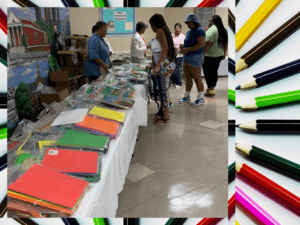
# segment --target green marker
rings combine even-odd
[[[300,101],[300,90],[295,90],[297,91],[293,91],[276,94],[257,97],[248,101],[247,102],[240,106],[236,106],[237,109],[251,110],[255,110],[261,108],[274,106],[284,104],[293,102]]]
[[[235,102],[235,91],[230,89],[228,89],[228,100],[234,102]]]

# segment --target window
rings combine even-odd
[[[35,30],[34,33],[34,40],[38,40],[38,34]]]
[[[15,22],[14,18],[12,22],[15,23]]]

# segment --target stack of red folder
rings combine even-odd
[[[81,199],[88,187],[88,182],[61,173],[49,168],[35,164],[26,172],[19,178],[8,186],[8,196],[14,198],[49,208],[55,210],[59,212],[63,212],[67,213],[71,215],[77,207]]]

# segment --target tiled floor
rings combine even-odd
[[[140,127],[139,134],[139,140],[136,145],[134,157],[132,158],[130,171],[126,180],[123,191],[119,195],[119,206],[116,217],[223,217],[227,217],[227,166],[228,162],[227,155],[228,151],[227,142],[228,138],[227,133],[227,78],[219,78],[214,102],[207,98],[204,106],[193,107],[189,104],[178,104],[185,91],[184,83],[180,89],[170,88],[171,99],[174,104],[170,111],[171,124],[153,125],[154,115],[157,111],[157,106],[152,100],[148,107],[149,118],[147,127]],[[194,85],[191,96],[192,101],[196,99],[197,93],[196,87]]]

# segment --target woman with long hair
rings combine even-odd
[[[150,18],[149,22],[154,33],[156,33],[156,38],[151,42],[151,47],[153,54],[152,60],[153,62],[153,72],[154,80],[158,80],[158,84],[162,90],[160,94],[161,100],[161,105],[155,119],[154,123],[170,123],[170,118],[168,109],[170,108],[170,98],[168,88],[169,88],[170,78],[171,75],[175,69],[177,63],[176,54],[175,50],[172,36],[170,31],[162,15],[160,14],[155,14]]]
[[[210,18],[209,23],[209,28],[206,33],[206,40],[204,52],[205,57],[204,59],[203,70],[205,78],[208,88],[204,96],[210,96],[210,97],[215,95],[215,87],[217,83],[218,77],[218,71],[221,60],[225,59],[227,53],[228,45],[228,34],[223,24],[221,17],[217,15],[215,15]]]
[[[203,105],[204,103],[204,99],[203,92],[204,88],[203,83],[201,79],[201,68],[203,61],[203,53],[205,42],[205,31],[200,25],[197,18],[196,14],[189,14],[185,22],[190,29],[187,33],[184,41],[184,45],[182,46],[181,53],[184,55],[183,60],[183,65],[184,71],[186,78],[186,92],[183,98],[178,103],[186,103],[190,102],[190,93],[193,86],[193,78],[196,84],[198,92],[198,96],[196,101],[195,101],[190,105],[194,106]]]

